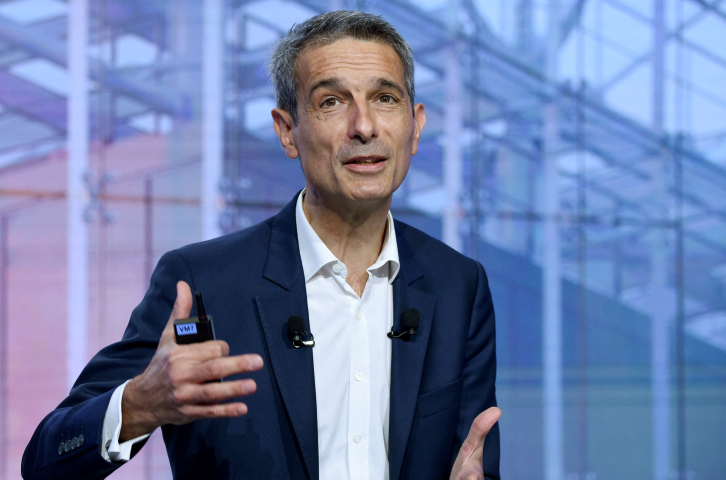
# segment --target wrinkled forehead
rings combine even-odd
[[[297,60],[295,70],[296,84],[299,94],[307,95],[312,85],[325,78],[336,78],[340,83],[345,84],[372,82],[380,78],[387,78],[404,88],[404,77],[403,66],[399,56],[395,49],[387,43],[376,40],[361,40],[350,37],[346,37],[334,41],[309,45],[301,52]]]

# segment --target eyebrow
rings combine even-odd
[[[399,95],[403,96],[404,92],[401,86],[397,83],[393,81],[383,78],[378,78],[375,83],[376,87],[382,89],[388,89],[395,90]]]
[[[333,77],[320,80],[312,85],[307,95],[311,97],[316,90],[324,88],[337,89],[342,88],[342,80],[336,77]],[[401,97],[404,93],[403,88],[397,83],[388,79],[379,77],[374,82],[375,87],[379,89],[386,89],[395,90]]]
[[[340,88],[341,82],[339,78],[331,78],[323,79],[313,84],[311,88],[309,89],[308,96],[312,96],[315,90],[323,88],[329,88],[333,89]]]

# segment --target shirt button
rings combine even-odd
[[[362,440],[362,435],[358,434],[357,434],[353,436],[353,441],[356,443],[360,443]]]
[[[359,312],[357,312],[356,317],[356,319],[360,321],[361,319],[362,321],[362,314]]]
[[[361,381],[363,378],[363,374],[362,372],[358,372],[355,374],[355,378],[357,381]]]
[[[342,268],[340,265],[340,264],[337,263],[332,266],[332,269],[335,274],[339,274],[341,272]]]

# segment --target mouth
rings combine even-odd
[[[386,160],[386,157],[376,156],[368,156],[366,157],[354,157],[345,161],[343,165],[372,165],[377,164]]]

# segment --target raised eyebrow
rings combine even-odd
[[[341,84],[340,79],[336,78],[329,78],[320,80],[312,85],[308,94],[311,98],[316,89],[327,88],[336,89],[340,88]]]

